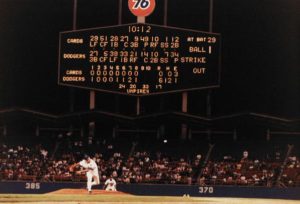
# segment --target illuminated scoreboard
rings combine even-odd
[[[219,34],[147,24],[132,24],[126,25],[70,31],[60,33],[58,83],[62,85],[85,88],[107,92],[134,95],[147,95],[218,87],[220,80],[220,36]]]

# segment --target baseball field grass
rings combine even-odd
[[[81,204],[104,203],[108,204],[113,203],[123,204],[130,203],[175,203],[190,203],[213,204],[296,204],[300,204],[300,201],[296,200],[290,200],[268,199],[259,199],[237,198],[223,198],[191,197],[175,197],[153,196],[144,196],[122,195],[92,195],[84,194],[86,195],[60,194],[0,194],[0,203],[4,203],[29,204],[33,203],[38,204],[51,204],[49,203],[58,204]]]

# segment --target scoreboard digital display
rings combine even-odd
[[[125,25],[61,32],[60,34],[58,84],[63,85],[122,94],[137,95],[147,95],[192,90],[218,87],[220,79],[220,48],[221,43],[219,34],[148,24],[130,24]]]

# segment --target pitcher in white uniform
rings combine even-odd
[[[91,159],[88,155],[85,155],[83,160],[78,163],[74,164],[70,167],[71,171],[72,171],[74,167],[79,166],[83,167],[85,169],[82,171],[86,172],[87,182],[87,189],[90,195],[92,191],[92,186],[97,185],[100,183],[98,169],[98,167],[95,161]]]

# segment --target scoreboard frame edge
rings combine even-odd
[[[195,30],[193,29],[183,28],[153,24],[147,23],[128,23],[130,24],[113,25],[111,26],[97,27],[81,29],[76,30],[64,31],[59,32],[59,42],[58,63],[58,73],[57,84],[61,86],[63,86],[83,89],[92,91],[92,90],[101,92],[106,93],[116,94],[128,96],[139,97],[143,97],[157,95],[170,94],[184,92],[194,91],[207,89],[211,89],[220,88],[221,86],[221,65],[222,57],[221,53],[222,43],[222,38],[220,33],[216,33],[212,32]],[[60,65],[61,43],[61,35],[65,33],[70,33],[87,31],[100,29],[111,28],[126,26],[130,26],[133,25],[144,25],[155,26],[163,28],[168,28],[178,30],[179,30],[202,33],[218,35],[220,43],[219,50],[219,55],[218,72],[218,76],[217,83],[209,86],[205,86],[186,89],[181,89],[169,91],[165,91],[145,94],[136,94],[114,91],[107,90],[82,86],[78,86],[69,84],[62,83],[60,80],[60,69],[61,69]]]

